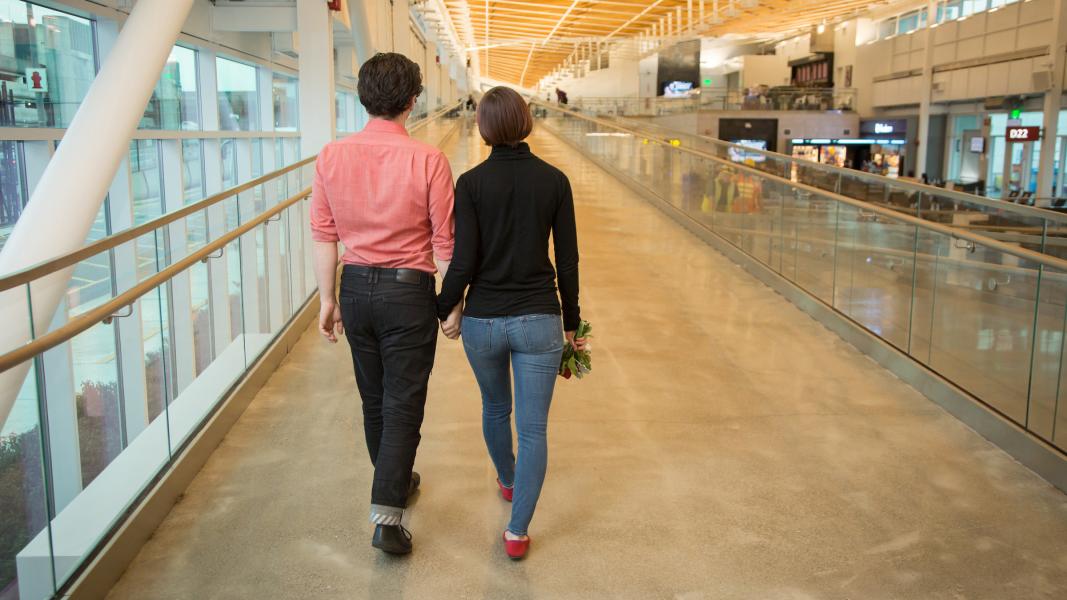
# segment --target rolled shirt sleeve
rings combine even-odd
[[[451,169],[449,164],[443,153],[439,152],[429,159],[429,190],[428,207],[432,230],[431,242],[433,247],[435,257],[439,260],[448,261],[452,259],[455,245],[454,224],[454,188]]]
[[[338,242],[339,238],[336,224],[327,193],[324,174],[327,168],[327,158],[325,148],[316,162],[315,175],[312,188],[312,196],[310,206],[310,226],[313,240],[320,242]]]

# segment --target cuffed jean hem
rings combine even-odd
[[[507,531],[517,536],[525,536],[529,533],[525,530],[521,532],[516,531],[510,528],[507,528]]]
[[[370,521],[377,525],[382,525],[393,526],[400,525],[404,511],[402,508],[375,504],[371,504]]]

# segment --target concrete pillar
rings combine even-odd
[[[82,245],[99,211],[117,168],[128,151],[128,142],[136,128],[194,0],[142,0],[135,4],[116,41],[80,106],[63,140],[0,254],[0,274],[11,273],[76,249]],[[39,329],[48,326],[67,287],[72,271],[67,269],[40,280],[33,285],[33,315]],[[6,420],[30,366],[28,362],[0,374],[0,425]],[[30,323],[18,320],[0,332],[0,349],[4,350],[21,345],[29,339]],[[23,289],[0,293],[0,312],[7,314],[26,314],[26,296]]]
[[[915,174],[919,178],[926,168],[929,141],[932,92],[935,37],[936,28],[931,26],[936,22],[937,2],[932,0],[927,3],[928,14],[927,25],[923,33],[925,46],[923,53],[924,58],[920,86],[920,102],[918,124],[918,142],[915,160]]]
[[[332,18],[325,2],[318,0],[299,0],[297,6],[298,29],[300,42],[299,71],[299,117],[301,133],[301,156],[307,157],[318,153],[323,146],[334,139],[336,127],[336,109],[334,97],[335,77]]]
[[[1061,109],[1061,102],[1064,86],[1064,72],[1067,61],[1067,0],[1053,0],[1053,26],[1052,30],[1055,34],[1055,39],[1051,41],[1051,87],[1045,93],[1043,107],[1043,124],[1037,184],[1035,196],[1042,205],[1047,205],[1053,193],[1055,163],[1054,159],[1055,145],[1058,134],[1058,116]],[[1061,152],[1067,152],[1067,148],[1061,148]]]

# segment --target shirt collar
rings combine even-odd
[[[364,127],[364,131],[369,132],[398,134],[406,136],[409,135],[405,127],[393,121],[377,118],[371,118]]]
[[[532,156],[529,146],[526,142],[521,142],[515,146],[505,145],[497,145],[493,146],[489,158],[492,160],[509,160],[520,159]]]

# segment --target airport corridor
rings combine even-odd
[[[479,394],[460,342],[441,337],[416,467],[423,482],[404,519],[414,535],[414,554],[396,559],[372,548],[368,509],[372,473],[362,435],[360,406],[346,344],[328,345],[312,327],[258,395],[110,595],[111,599],[312,598],[635,598],[728,599],[1067,598],[1067,497],[719,254],[539,125],[530,140],[533,151],[569,174],[575,194],[581,255],[581,313],[594,325],[593,373],[584,380],[559,380],[550,419],[548,476],[531,529],[532,547],[524,562],[508,561],[499,539],[511,507],[500,498],[481,434]],[[488,154],[475,130],[466,123],[444,143],[456,176]]]

